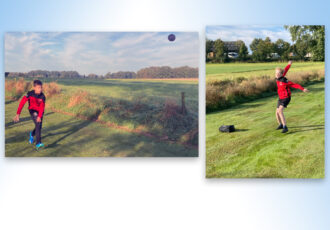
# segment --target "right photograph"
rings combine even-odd
[[[206,174],[206,178],[324,178],[325,170],[325,109],[325,25],[287,25],[271,26],[263,25],[239,26],[206,26]]]

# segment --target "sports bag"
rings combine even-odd
[[[235,126],[233,125],[223,125],[219,127],[219,131],[222,132],[234,132],[235,130]]]

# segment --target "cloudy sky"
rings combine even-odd
[[[282,39],[292,44],[290,33],[286,30],[285,30],[283,26],[264,26],[266,25],[260,26],[256,25],[254,26],[208,26],[206,29],[206,37],[209,39],[215,40],[219,38],[224,41],[230,41],[243,40],[248,47],[251,43],[254,38],[261,38],[263,39],[269,36],[272,41],[276,41],[278,39]]]
[[[168,32],[69,32],[58,33],[56,32],[11,32],[5,34],[5,71],[10,72],[25,72],[38,69],[45,70],[73,70],[77,71],[81,74],[106,74],[107,72],[126,71],[136,71],[142,68],[150,66],[170,66],[174,67],[187,65],[193,67],[198,67],[199,59],[199,44],[198,33],[190,32],[174,33],[177,39],[173,42],[168,41]]]

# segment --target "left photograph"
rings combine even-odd
[[[197,32],[7,32],[5,38],[5,157],[198,157],[198,92],[199,60],[199,36]]]

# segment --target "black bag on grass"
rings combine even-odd
[[[234,132],[235,130],[235,126],[233,125],[223,125],[219,127],[219,131],[222,132],[229,132],[227,133],[231,132]]]

